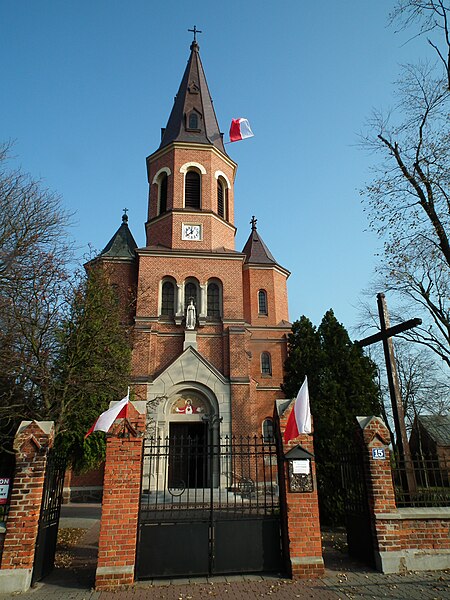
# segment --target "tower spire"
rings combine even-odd
[[[190,47],[191,52],[188,61],[167,125],[163,132],[160,149],[174,142],[183,142],[213,145],[226,155],[221,132],[220,131],[199,53],[199,47],[197,41],[197,34],[202,32],[195,27],[189,31],[194,33],[194,39]]]

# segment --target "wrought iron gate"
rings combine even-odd
[[[211,443],[201,431],[188,431],[165,439],[150,439],[145,443],[136,573],[136,579],[233,573],[282,572],[284,568],[282,545],[278,477],[278,465],[275,441],[264,441],[258,438],[223,438]]]
[[[358,447],[344,451],[341,455],[341,473],[344,496],[348,549],[350,556],[362,561],[374,568],[374,551],[371,520],[369,511],[368,496],[362,452]]]
[[[66,463],[66,457],[52,449],[48,454],[42,501],[36,545],[32,579],[32,583],[39,581],[49,574],[53,570],[57,538],[58,527],[63,490],[64,478]]]

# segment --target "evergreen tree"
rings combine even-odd
[[[125,395],[130,375],[131,351],[129,333],[124,325],[124,307],[121,307],[115,289],[110,285],[108,274],[100,266],[89,268],[88,274],[83,277],[74,293],[69,313],[61,328],[61,355],[57,364],[54,383],[54,418],[56,426],[58,446],[65,449],[74,468],[79,471],[95,466],[104,458],[105,440],[103,435],[95,434],[84,440],[84,435],[101,412],[107,409],[111,400],[119,400]]]
[[[361,348],[352,343],[344,326],[338,322],[331,309],[324,316],[317,330],[308,319],[303,316],[293,324],[292,332],[289,337],[289,356],[285,364],[286,374],[283,389],[290,398],[295,396],[306,375],[308,376],[310,399],[314,428],[314,442],[321,518],[324,523],[337,523],[343,520],[343,504],[339,492],[340,486],[340,473],[337,467],[337,462],[344,449],[352,445],[357,415],[365,415],[380,414],[380,396],[376,378],[376,366],[368,357],[364,356]]]

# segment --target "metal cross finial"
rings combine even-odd
[[[128,218],[127,213],[129,209],[127,208],[123,208],[123,211],[124,213],[122,217],[122,221],[124,222],[128,222]]]
[[[194,36],[194,40],[193,40],[196,44],[196,34],[198,33],[202,33],[202,31],[197,29],[195,24],[193,29],[188,29],[188,32],[193,32]]]
[[[252,225],[252,230],[256,230],[256,226],[257,220],[253,214],[251,221],[250,220],[250,224]]]

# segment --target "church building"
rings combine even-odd
[[[128,226],[128,218],[124,214],[121,225],[98,258],[110,270],[112,282],[122,298],[132,299],[130,319],[133,328],[132,385],[136,399],[147,401],[149,434],[160,437],[193,436],[217,435],[271,435],[274,401],[282,396],[283,367],[287,354],[287,336],[289,332],[287,285],[288,271],[277,262],[259,234],[256,218],[252,217],[250,234],[242,251],[235,250],[234,185],[237,165],[227,153],[217,120],[194,34],[188,62],[166,126],[161,132],[161,145],[146,159],[149,189],[145,247],[138,248]],[[252,212],[251,205],[245,207],[241,199],[240,210]]]

